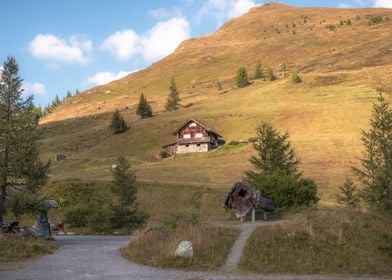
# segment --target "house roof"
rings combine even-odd
[[[210,133],[211,133],[217,136],[218,137],[223,137],[216,132],[211,129],[198,121],[192,118],[187,121],[172,134],[177,134],[177,133],[191,122],[193,122],[204,128],[204,129]]]

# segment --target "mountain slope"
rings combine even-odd
[[[42,142],[44,149],[43,158],[52,158],[57,153],[71,155],[67,161],[54,162],[52,168],[52,179],[63,180],[71,177],[86,180],[111,180],[110,169],[117,155],[124,155],[131,159],[139,180],[169,184],[197,185],[224,189],[243,176],[243,171],[250,168],[249,158],[253,152],[251,144],[228,145],[209,153],[183,155],[163,160],[157,159],[162,145],[175,141],[171,132],[190,118],[198,119],[222,135],[226,141],[247,139],[255,135],[255,128],[261,121],[268,121],[281,132],[289,131],[293,146],[301,160],[301,169],[318,183],[323,204],[334,203],[338,185],[343,182],[346,176],[352,176],[351,167],[357,164],[362,151],[360,130],[368,127],[372,103],[377,99],[377,90],[391,93],[392,49],[392,9],[348,9],[298,8],[277,4],[269,4],[253,9],[248,13],[223,25],[216,33],[183,42],[173,54],[145,69],[107,85],[95,88],[72,98],[43,120],[44,138]],[[252,72],[258,59],[265,66],[272,66],[278,76],[280,64],[287,63],[288,75],[273,82],[257,80],[249,87],[242,89],[234,89],[234,76],[237,68],[244,65]],[[164,112],[163,107],[172,75],[176,78],[184,107],[172,112]],[[113,136],[108,129],[111,113],[115,108],[119,108],[130,126],[127,132]],[[135,106],[142,92],[147,96],[156,114],[153,118],[142,120],[136,119]],[[305,82],[293,85],[290,75],[293,70],[299,70]],[[370,15],[381,15],[383,20],[380,24],[369,25]],[[221,81],[226,92],[218,92],[215,87],[217,78]],[[352,20],[350,25],[340,21]],[[335,29],[326,26],[336,24]]]
[[[289,73],[295,70],[305,73],[328,73],[338,71],[350,71],[380,66],[391,65],[392,57],[392,22],[392,9],[347,9],[325,8],[299,8],[273,3],[254,8],[244,15],[228,22],[214,33],[198,38],[184,41],[174,53],[145,69],[109,84],[91,89],[71,99],[64,105],[42,120],[43,123],[69,118],[112,111],[116,108],[135,107],[141,92],[145,94],[152,103],[155,111],[162,110],[166,97],[168,85],[172,76],[175,78],[182,94],[183,103],[194,103],[206,99],[214,89],[216,79],[220,79],[226,88],[230,88],[234,85],[233,78],[238,67],[245,66],[252,72],[258,59],[264,66],[271,66],[279,75],[280,64],[287,64]],[[369,25],[372,16],[378,15],[383,19],[379,24]]]

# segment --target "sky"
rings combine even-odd
[[[162,0],[146,1],[114,0],[23,0],[0,0],[0,64],[2,65],[8,56],[14,56],[20,68],[20,74],[23,79],[24,96],[34,95],[35,103],[43,107],[52,101],[55,96],[64,97],[69,90],[73,93],[77,90],[82,91],[100,84],[104,84],[146,67],[170,54],[183,40],[214,32],[221,24],[246,12],[252,7],[268,2],[261,0],[180,0],[166,1]],[[344,8],[353,7],[392,7],[392,0],[330,0],[326,1],[308,0],[286,0],[280,2],[296,6],[323,6]]]

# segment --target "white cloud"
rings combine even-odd
[[[37,82],[32,83],[24,82],[22,87],[24,90],[24,95],[31,94],[43,96],[44,96],[46,92],[46,87],[43,83]]]
[[[100,48],[107,51],[113,55],[119,60],[126,60],[128,59],[137,52],[137,43],[139,39],[138,35],[132,30],[128,28],[128,30],[119,31],[111,35],[105,39]]]
[[[388,8],[392,8],[392,1],[390,0],[374,0],[374,7],[381,7]]]
[[[338,8],[350,8],[351,6],[347,4],[343,3],[342,3],[338,5]]]
[[[185,18],[181,17],[175,17],[165,21],[159,22],[151,29],[141,38],[141,52],[146,60],[152,61],[163,57],[173,52],[178,45],[184,40],[189,38],[190,36],[189,24]]]
[[[52,63],[71,63],[86,64],[88,61],[87,52],[93,50],[92,42],[87,40],[82,39],[75,35],[71,36],[69,40],[67,41],[51,34],[38,34],[29,44],[29,50],[33,57],[50,61]]]
[[[201,22],[205,18],[210,18],[212,17],[216,19],[219,25],[225,21],[241,15],[247,12],[251,8],[257,5],[254,0],[206,0],[202,6],[196,13],[196,21]]]
[[[125,71],[121,71],[117,73],[109,72],[99,72],[97,73],[93,76],[87,78],[87,83],[94,86],[106,84],[114,80],[117,80],[122,78],[131,73],[138,71],[137,69],[136,71],[130,72]]]
[[[101,49],[107,51],[120,60],[126,60],[133,56],[133,55],[140,54],[148,61],[155,61],[173,52],[178,45],[184,40],[190,37],[189,23],[184,17],[178,16],[167,20],[158,22],[156,25],[143,34],[139,35],[131,29],[116,32],[105,39],[100,48]]]
[[[149,10],[148,15],[149,13],[149,16],[155,19],[165,19],[173,17],[177,17],[181,16],[181,12],[178,8],[174,7],[170,8],[172,9],[161,8]]]

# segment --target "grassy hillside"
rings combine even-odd
[[[198,119],[222,135],[227,142],[231,140],[245,140],[254,135],[256,126],[263,121],[271,122],[280,132],[290,132],[292,144],[301,160],[304,173],[314,179],[320,186],[321,203],[327,205],[334,202],[337,188],[346,175],[351,175],[351,166],[357,164],[361,152],[360,131],[367,128],[372,104],[377,98],[377,89],[392,93],[392,83],[390,76],[392,69],[392,42],[388,39],[392,34],[392,9],[354,9],[298,8],[277,4],[270,4],[252,9],[249,13],[228,22],[213,34],[183,42],[174,53],[146,69],[104,86],[94,88],[70,99],[42,121],[44,157],[52,159],[56,153],[70,154],[70,159],[63,162],[54,162],[52,168],[52,179],[78,178],[86,181],[111,179],[110,169],[117,155],[124,155],[131,159],[139,180],[144,181],[224,189],[243,176],[243,170],[251,168],[248,160],[253,152],[251,144],[227,145],[215,151],[201,154],[178,155],[174,158],[160,160],[158,155],[162,145],[173,142],[175,138],[171,133],[189,118]],[[244,65],[252,73],[258,59],[265,66],[271,66],[279,77],[279,64],[286,63],[288,67],[288,75],[273,82],[254,81],[252,85],[243,89],[235,89],[234,76],[237,68]],[[176,78],[184,107],[174,112],[163,112],[163,108],[171,76]],[[123,134],[113,135],[107,130],[111,117],[110,112],[118,107],[131,127]],[[135,106],[142,91],[147,96],[156,114],[152,119],[138,120],[135,114]],[[305,82],[294,85],[289,78],[293,70],[299,70]],[[216,78],[222,82],[225,93],[219,93],[215,87]],[[383,20],[377,24],[369,24],[373,15],[379,15]],[[349,18],[352,25],[346,23]]]

